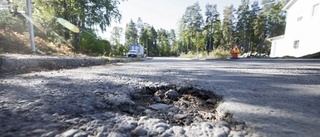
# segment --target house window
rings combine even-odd
[[[299,40],[295,40],[294,43],[293,47],[294,49],[298,49],[299,47]]]
[[[312,17],[313,16],[317,16],[319,13],[319,2],[317,5],[316,3],[313,7]]]
[[[303,16],[299,16],[297,19],[297,21],[301,21],[303,18]]]
[[[297,18],[297,22],[301,21],[303,18],[303,11],[301,11],[296,15],[298,15]]]

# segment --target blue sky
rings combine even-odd
[[[218,11],[222,14],[223,8],[232,4],[236,7],[241,3],[241,0],[128,0],[123,2],[119,5],[119,9],[122,15],[122,19],[120,23],[112,23],[108,29],[106,33],[99,35],[103,38],[110,39],[110,32],[113,26],[117,26],[122,27],[125,31],[125,25],[132,19],[135,23],[140,16],[142,21],[151,25],[158,29],[162,28],[167,30],[174,29],[176,30],[178,27],[178,22],[184,13],[187,7],[192,5],[198,1],[202,10],[203,15],[205,11],[205,5],[208,3],[213,4],[217,4]],[[254,0],[250,0],[251,2]]]

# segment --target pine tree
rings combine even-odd
[[[219,14],[217,10],[217,5],[208,4],[205,6],[206,10],[205,12],[206,18],[205,32],[206,38],[206,48],[207,52],[211,52],[213,50],[214,40],[213,36],[214,34],[216,23],[221,20],[219,20]]]
[[[137,30],[136,25],[132,20],[126,25],[125,36],[125,40],[126,40],[125,42],[127,46],[131,44],[138,44],[138,36],[137,32],[138,34]]]
[[[233,45],[234,41],[234,19],[235,21],[234,12],[235,10],[232,4],[231,6],[229,6],[225,7],[223,15],[224,15],[224,17],[222,25],[222,34],[223,38],[221,42],[224,45],[221,45],[223,48],[228,49]]]
[[[195,38],[197,33],[202,31],[203,25],[203,18],[201,13],[201,9],[198,2],[196,2],[196,3],[188,7],[187,8],[181,20],[180,33],[183,38],[184,39],[185,39],[187,46],[187,53],[190,49],[192,51],[196,51],[196,44],[192,42],[192,38],[193,40]]]

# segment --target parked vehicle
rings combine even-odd
[[[138,44],[131,44],[129,50],[130,50],[128,54],[128,57],[144,57],[144,47]]]
[[[137,57],[138,55],[137,51],[135,50],[130,50],[127,54],[128,57]]]

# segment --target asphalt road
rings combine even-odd
[[[217,60],[191,60],[172,58],[154,58],[153,60],[125,65],[133,67],[137,67],[141,69],[158,72],[158,80],[166,82],[170,81],[176,83],[191,85],[203,89],[207,89],[224,96],[224,102],[218,108],[218,112],[228,112],[232,114],[234,118],[240,121],[244,121],[251,128],[254,135],[263,136],[303,136],[316,137],[320,136],[320,67],[320,60],[292,59],[288,60],[262,59]]]
[[[140,87],[151,85],[158,85],[175,84],[179,86],[191,86],[200,89],[209,90],[224,97],[223,102],[218,106],[217,111],[221,117],[227,113],[232,114],[234,119],[239,122],[245,122],[249,129],[249,136],[286,137],[320,137],[320,60],[290,59],[291,60],[261,59],[217,60],[196,60],[173,58],[154,58],[146,61],[87,67],[72,69],[22,74],[0,76],[0,128],[0,133],[5,133],[12,130],[14,135],[24,134],[29,131],[31,136],[40,131],[46,133],[59,134],[65,130],[84,126],[85,132],[93,135],[97,131],[101,132],[105,130],[91,130],[92,124],[96,123],[97,128],[99,122],[91,122],[89,118],[82,116],[94,117],[105,124],[115,123],[107,120],[103,117],[96,117],[99,113],[91,116],[91,112],[99,112],[105,108],[105,100],[112,104],[126,103],[130,94]],[[84,125],[80,122],[74,127],[63,124],[76,119],[87,121]],[[57,128],[49,126],[43,129],[44,123],[56,122]],[[152,126],[152,122],[144,121],[146,125]],[[125,124],[117,123],[121,126],[126,126]],[[57,130],[55,133],[47,131]],[[128,117],[123,120],[128,122]]]

